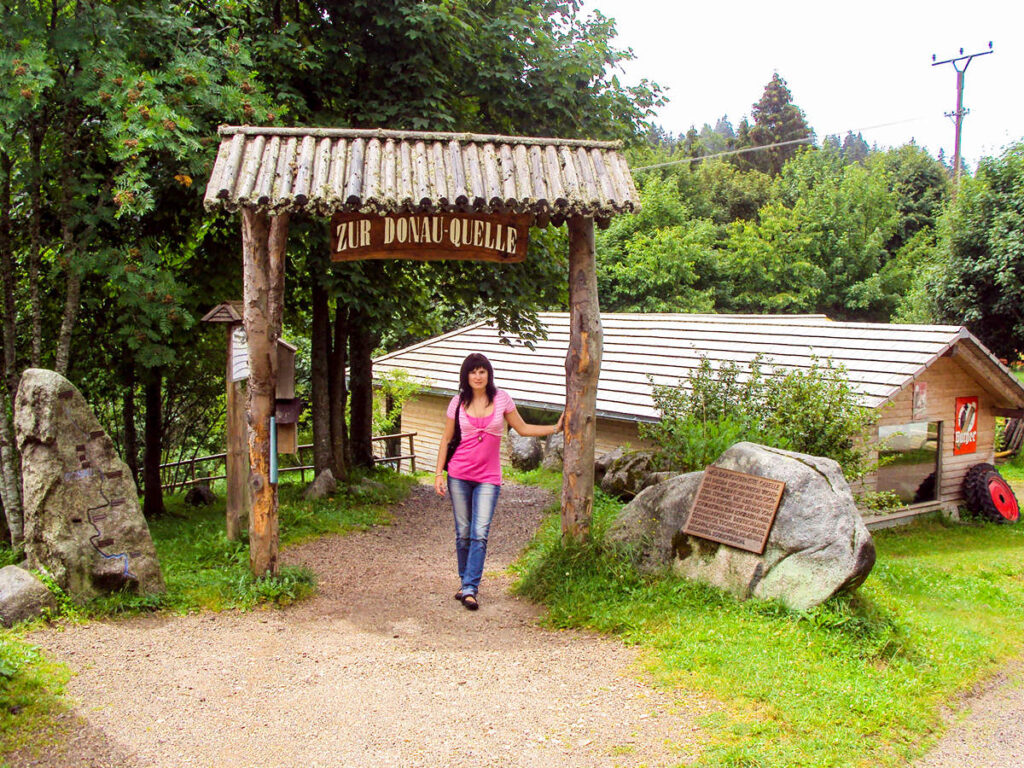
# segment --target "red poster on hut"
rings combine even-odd
[[[977,429],[978,397],[956,397],[956,408],[954,426],[954,455],[975,453],[977,449]]]

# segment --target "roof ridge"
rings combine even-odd
[[[409,131],[373,128],[303,127],[228,125],[220,125],[217,132],[222,136],[244,135],[287,136],[310,136],[318,138],[343,138],[390,139],[420,141],[457,141],[469,143],[492,143],[534,145],[546,145],[614,149],[620,149],[624,146],[621,140],[604,140],[572,139],[552,137],[515,136],[495,134],[477,134],[466,132]]]

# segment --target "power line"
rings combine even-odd
[[[813,142],[811,137],[803,138],[770,144],[744,148],[740,149],[678,160],[630,169],[633,172],[659,168],[686,163],[691,163],[704,160],[756,151],[797,144],[808,144]]]
[[[812,138],[804,138],[765,145],[761,145],[707,155],[699,156],[629,169],[633,172],[661,168],[685,163],[689,163],[778,147],[796,144],[812,144]],[[932,119],[927,116],[917,116],[848,130],[849,133],[861,133],[866,131]]]

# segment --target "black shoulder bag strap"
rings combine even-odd
[[[461,441],[461,401],[457,407],[453,437],[448,444],[446,454],[444,465],[444,470],[447,471],[449,463],[457,448]]]

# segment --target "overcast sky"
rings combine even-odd
[[[928,2],[861,0],[827,3],[784,0],[774,3],[740,0],[684,2],[680,0],[584,0],[586,9],[597,9],[616,20],[620,47],[631,47],[638,58],[626,67],[625,81],[634,82],[643,76],[667,88],[670,103],[660,110],[657,122],[674,134],[727,115],[735,127],[751,110],[775,70],[783,77],[818,137],[861,131],[870,145],[897,146],[913,138],[936,155],[941,147],[953,158],[954,122],[943,114],[956,108],[956,74],[952,65],[931,66],[932,53],[940,60],[987,50],[992,40],[994,53],[973,59],[965,75],[964,106],[970,109],[963,126],[963,155],[972,167],[980,156],[998,154],[1007,143],[1024,138],[1024,0],[935,0]]]

